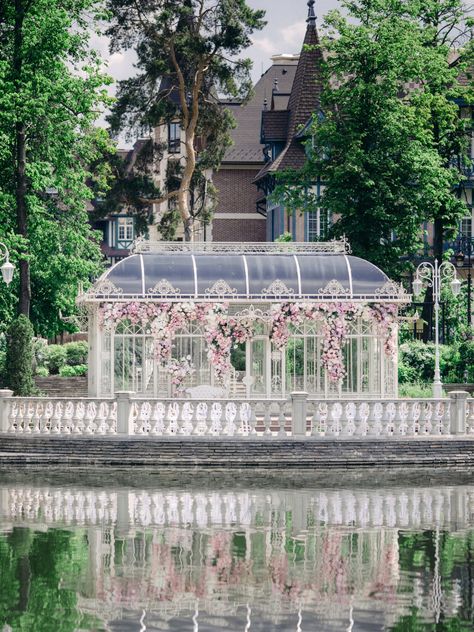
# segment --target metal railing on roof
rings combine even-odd
[[[233,242],[185,242],[151,241],[139,238],[133,244],[130,252],[134,254],[153,253],[197,253],[230,254],[290,253],[335,254],[351,254],[350,244],[346,238],[325,242],[256,242],[251,243]]]

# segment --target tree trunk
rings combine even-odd
[[[433,250],[433,255],[435,259],[437,259],[439,264],[443,261],[444,241],[444,223],[442,217],[439,217],[434,219],[434,227]]]
[[[26,198],[27,194],[26,159],[26,127],[24,122],[17,121],[15,129],[15,139],[16,143],[15,152],[15,189],[16,205],[17,233],[26,239],[28,235]],[[22,67],[23,27],[24,19],[24,13],[23,0],[15,0],[15,22],[13,60],[14,77],[18,93],[20,90]],[[20,284],[18,313],[29,317],[31,294],[29,260],[20,256],[19,265],[19,274]]]

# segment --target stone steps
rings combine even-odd
[[[87,397],[87,377],[83,376],[71,377],[64,377],[57,375],[52,375],[54,376],[42,377],[35,376],[35,383],[40,392],[50,397]]]
[[[187,468],[198,466],[231,468],[242,467],[313,469],[417,466],[457,466],[474,465],[474,441],[470,439],[365,440],[306,440],[269,439],[241,440],[194,438],[188,441],[181,439],[100,437],[92,439],[87,437],[72,438],[44,436],[33,437],[0,435],[0,465],[15,464],[85,465],[90,464],[126,466],[181,467]]]

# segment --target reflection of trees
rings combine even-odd
[[[27,528],[15,528],[11,533],[0,538],[0,628],[8,624],[13,631],[56,632],[72,632],[79,628],[87,628],[89,623],[77,608],[77,595],[75,591],[62,587],[63,576],[76,576],[83,572],[88,559],[87,541],[81,532],[74,533],[57,530],[49,530],[43,533],[33,531]]]
[[[474,627],[473,601],[474,597],[472,547],[474,543],[474,532],[460,534],[432,531],[412,534],[400,533],[400,569],[411,573],[415,572],[422,582],[425,590],[407,615],[402,616],[392,628],[393,632],[415,632],[423,630],[434,630],[438,632],[471,632]],[[438,585],[439,595],[436,595]]]

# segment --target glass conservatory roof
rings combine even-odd
[[[135,254],[119,262],[106,272],[85,296],[84,300],[176,300],[187,299],[236,301],[257,300],[275,301],[283,299],[292,300],[351,300],[405,302],[407,297],[402,288],[391,281],[382,271],[372,264],[359,258],[341,253],[275,252],[239,254],[232,251],[228,254],[203,252],[168,252]]]

